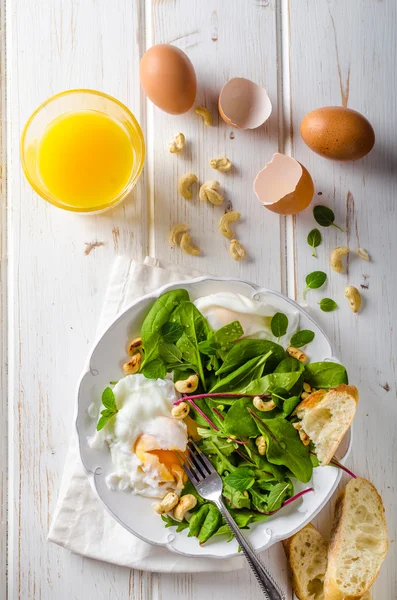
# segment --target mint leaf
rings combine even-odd
[[[315,229],[311,230],[308,235],[307,238],[307,242],[312,248],[312,255],[313,257],[317,257],[317,255],[315,249],[317,247],[322,243],[322,236],[320,232],[316,227]]]
[[[302,330],[298,331],[292,336],[290,341],[290,345],[294,347],[299,348],[309,343],[314,339],[315,335],[314,331],[308,330]]]
[[[117,407],[115,398],[113,390],[111,388],[107,387],[103,392],[102,397],[102,403],[105,408],[109,409],[114,412],[117,412]]]
[[[303,298],[305,298],[306,293],[308,289],[317,289],[321,287],[326,282],[327,278],[326,272],[319,271],[315,271],[308,274],[305,279],[306,283],[306,287],[304,289],[303,294]]]
[[[317,223],[322,226],[325,227],[333,226],[343,232],[343,229],[342,229],[334,223],[335,217],[334,212],[330,208],[320,205],[316,205],[313,210],[313,215]]]
[[[323,298],[319,303],[320,309],[325,312],[331,312],[337,309],[338,307],[337,303],[333,300],[330,298]]]
[[[254,484],[255,480],[252,471],[246,468],[238,468],[227,476],[226,476],[224,480],[226,484],[236,490],[243,491],[248,490]]]
[[[279,339],[286,334],[288,326],[288,319],[286,315],[282,313],[276,313],[271,320],[271,330],[274,336]]]
[[[165,323],[161,329],[162,340],[166,343],[173,343],[177,341],[182,336],[183,332],[183,328],[180,324],[176,323],[172,323],[168,322],[169,323]]]

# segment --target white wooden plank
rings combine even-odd
[[[296,270],[298,297],[302,294],[305,274],[320,268],[329,274],[329,281],[324,289],[307,293],[310,310],[331,336],[338,354],[347,366],[351,381],[360,388],[361,400],[354,427],[354,444],[349,464],[357,474],[368,478],[376,485],[385,502],[391,542],[389,555],[374,588],[374,598],[395,598],[396,532],[395,484],[397,480],[396,447],[396,367],[395,298],[397,290],[395,276],[396,234],[396,190],[395,165],[397,130],[395,118],[396,102],[391,84],[396,75],[394,56],[396,49],[395,27],[397,8],[393,1],[352,0],[348,3],[331,0],[327,3],[306,1],[291,4],[290,24],[291,30],[290,64],[291,68],[291,101],[293,120],[293,155],[307,167],[315,182],[316,192],[315,203],[328,205],[335,211],[337,223],[346,230],[343,234],[334,228],[322,229],[324,244],[318,248],[318,259],[313,258],[305,240],[308,232],[315,225],[311,208],[297,218],[295,225]],[[345,164],[326,160],[314,154],[303,144],[299,134],[300,121],[307,112],[321,106],[344,104],[363,113],[373,125],[377,136],[376,146],[369,156],[361,161]],[[347,274],[339,275],[331,270],[328,263],[331,250],[338,245],[348,245],[352,249]],[[362,293],[364,305],[362,312],[356,316],[352,313],[343,294],[346,285],[355,285]],[[321,313],[316,303],[324,296],[333,297],[341,308],[334,313]],[[354,251],[359,245],[368,249],[372,260],[368,263],[355,256]],[[324,512],[322,521],[325,531],[329,529],[331,509],[330,505]]]
[[[22,176],[19,160],[19,140],[22,127],[32,110],[47,97],[64,89],[80,87],[96,88],[116,96],[126,103],[139,118],[141,108],[138,72],[140,50],[138,32],[142,30],[143,18],[139,4],[121,0],[110,3],[90,0],[74,2],[24,0],[7,3],[8,129],[9,218],[10,291],[10,409],[9,598],[37,599],[142,597],[141,591],[134,591],[129,571],[76,557],[46,541],[50,518],[55,507],[63,465],[73,422],[75,385],[90,345],[94,338],[111,264],[117,251],[130,253],[136,258],[142,257],[146,250],[146,230],[142,179],[129,201],[113,211],[100,216],[85,217],[66,213],[52,207],[36,196]],[[94,241],[105,244],[88,251]]]

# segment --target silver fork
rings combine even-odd
[[[280,588],[270,573],[258,558],[251,546],[242,533],[226,507],[222,499],[222,492],[223,486],[221,478],[207,457],[198,447],[193,440],[189,440],[188,447],[189,453],[184,453],[184,458],[186,462],[183,467],[190,480],[197,491],[203,498],[215,504],[220,511],[239,544],[251,568],[254,573],[263,592],[267,600],[285,600],[285,595]]]

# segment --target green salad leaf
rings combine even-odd
[[[240,467],[235,470],[231,473],[225,477],[224,482],[229,486],[236,490],[240,491],[244,491],[249,489],[255,482],[255,478],[253,474],[252,470],[245,467]]]
[[[168,343],[174,343],[180,338],[183,333],[183,327],[177,323],[173,323],[167,322],[162,326],[161,331],[161,335],[163,342]]]
[[[329,361],[324,362],[310,363],[305,367],[305,379],[313,388],[322,388],[326,389],[337,386],[341,384],[348,384],[348,376],[345,367],[341,364]]]
[[[259,379],[261,377],[265,364],[271,353],[270,349],[269,352],[262,356],[256,357],[248,361],[244,364],[222,378],[212,387],[210,391],[215,393],[233,391],[238,392],[241,390],[253,380]]]
[[[225,357],[223,363],[216,373],[218,375],[232,371],[254,358],[262,356],[271,351],[271,354],[266,362],[266,368],[274,369],[277,365],[286,355],[285,350],[278,344],[269,340],[253,339],[245,339],[234,344]]]

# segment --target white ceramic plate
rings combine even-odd
[[[76,425],[79,439],[80,455],[93,489],[112,516],[126,529],[148,543],[167,547],[169,550],[190,556],[224,558],[237,554],[237,543],[233,541],[228,543],[221,537],[211,540],[201,548],[195,537],[188,538],[186,530],[176,534],[174,529],[166,528],[163,522],[153,509],[153,500],[126,492],[110,491],[105,482],[106,475],[113,471],[110,454],[107,449],[90,449],[86,438],[95,434],[96,420],[89,417],[88,409],[93,401],[99,409],[103,390],[111,382],[123,377],[122,366],[125,359],[125,348],[129,340],[139,335],[142,322],[154,300],[166,291],[183,288],[187,290],[192,300],[221,291],[239,293],[247,296],[266,300],[282,312],[298,311],[300,315],[300,329],[312,329],[316,335],[308,350],[311,361],[336,360],[330,342],[325,334],[307,313],[297,304],[283,295],[240,280],[205,277],[188,281],[173,283],[135,301],[104,333],[94,347],[88,359],[86,368],[79,383]],[[342,474],[336,467],[315,468],[311,483],[302,484],[294,479],[295,493],[310,486],[315,489],[265,521],[253,525],[246,534],[255,549],[262,550],[291,535],[313,519],[333,494]],[[350,444],[348,440],[345,444],[345,457]]]

